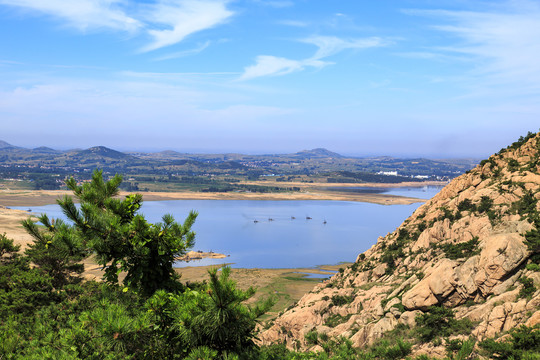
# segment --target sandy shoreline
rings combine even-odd
[[[190,251],[188,252],[184,255],[177,258],[176,259],[176,260],[181,261],[187,261],[185,262],[200,260],[205,258],[220,259],[228,257],[229,255],[222,254],[213,252],[213,251],[208,252],[204,252],[199,250],[197,251]]]
[[[268,182],[245,182],[251,184],[274,186],[300,187],[302,191],[298,192],[268,193],[233,192],[220,193],[202,192],[141,192],[145,201],[174,200],[325,200],[366,202],[386,205],[407,204],[418,202],[424,202],[425,200],[415,198],[381,194],[366,194],[325,190],[329,187],[336,188],[341,187],[345,189],[352,187],[377,187],[381,188],[398,187],[422,187],[428,185],[445,185],[445,182],[410,182],[395,184],[381,184],[375,183],[347,184],[311,183],[300,183],[292,182],[288,183]],[[56,203],[57,199],[65,195],[72,195],[71,191],[65,190],[0,190],[0,205],[5,207],[16,206],[38,206]],[[122,196],[130,192],[120,192]]]
[[[239,192],[217,193],[189,192],[141,192],[145,201],[176,200],[289,200],[322,200],[366,202],[387,205],[409,204],[426,201],[422,199],[380,194],[365,194],[324,190],[328,187],[341,187],[345,188],[362,186],[363,187],[420,187],[428,185],[444,185],[444,182],[412,182],[396,184],[380,184],[376,183],[352,184],[304,183],[297,183],[257,182],[252,184],[275,186],[296,186],[301,188],[301,192],[271,193],[243,193]],[[72,195],[72,191],[64,190],[0,190],[0,233],[4,233],[24,248],[32,239],[23,229],[20,223],[31,215],[28,211],[11,209],[10,206],[21,206],[28,207],[55,204],[57,199],[67,195]],[[222,254],[201,253],[197,251],[191,256],[195,258],[204,257],[227,256]],[[127,195],[129,192],[121,192],[121,196]]]
[[[281,269],[264,269],[258,268],[248,269],[232,267],[231,277],[240,289],[246,289],[252,286],[258,290],[253,298],[248,301],[252,302],[264,298],[271,297],[276,300],[276,304],[264,317],[272,318],[297,301],[307,292],[311,290],[320,279],[307,279],[303,273],[325,273],[331,275],[323,270],[337,270],[344,265],[328,265],[315,268]],[[143,193],[145,201],[166,200],[197,199],[266,200],[331,200],[362,201],[386,204],[408,204],[425,200],[392,196],[378,195],[322,193],[316,192],[310,189],[310,192],[265,194],[243,193]],[[18,244],[22,245],[22,251],[33,239],[22,229],[21,221],[27,219],[31,214],[24,210],[9,209],[8,206],[24,206],[29,208],[41,205],[54,204],[58,198],[72,193],[68,191],[11,191],[1,190],[0,195],[0,233],[4,233]],[[208,269],[217,266],[197,266],[196,259],[204,257],[223,258],[226,264],[226,255],[214,253],[206,253],[198,251],[190,251],[182,260],[190,260],[190,266],[175,269],[180,275],[183,282],[208,281]],[[101,280],[103,273],[101,269],[91,257],[83,261],[85,268],[84,278],[91,280]]]

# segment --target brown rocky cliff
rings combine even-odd
[[[469,318],[473,325],[472,335],[480,339],[499,337],[506,331],[520,324],[531,326],[540,322],[540,290],[523,297],[521,278],[532,279],[537,290],[540,286],[540,272],[526,269],[526,264],[532,262],[533,250],[527,245],[524,234],[540,225],[540,136],[530,134],[482,163],[467,173],[455,179],[438,194],[419,208],[394,232],[380,238],[372,248],[360,255],[352,266],[316,287],[299,301],[297,305],[279,316],[269,328],[259,335],[263,343],[285,342],[289,348],[317,350],[321,347],[307,342],[305,335],[312,330],[329,338],[348,337],[358,348],[371,344],[400,323],[414,328],[416,317],[435,305],[453,308],[457,319]],[[414,346],[415,353],[420,354],[431,344]],[[437,355],[437,349],[430,349],[429,354]]]

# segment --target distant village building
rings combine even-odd
[[[393,176],[397,176],[398,174],[398,172],[396,171],[380,171],[376,174],[382,175]]]

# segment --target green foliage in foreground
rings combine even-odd
[[[147,299],[132,291],[119,286],[91,281],[65,285],[61,288],[53,287],[54,278],[38,268],[30,268],[27,257],[18,255],[12,241],[1,238],[0,253],[5,253],[0,264],[0,305],[0,358],[61,359],[171,359],[197,358],[195,354],[206,354],[217,359],[228,358],[249,359],[257,357],[258,349],[253,342],[257,317],[268,309],[272,302],[250,307],[242,303],[254,294],[253,288],[246,291],[238,290],[229,278],[230,268],[224,268],[219,275],[216,269],[211,271],[209,284],[197,284],[178,292],[159,290]]]
[[[193,245],[194,237],[191,227],[197,214],[192,211],[182,226],[175,222],[170,215],[164,215],[162,223],[150,224],[137,212],[142,202],[141,195],[128,195],[123,200],[116,197],[121,179],[118,175],[109,181],[104,181],[101,172],[96,171],[91,182],[78,186],[72,178],[67,183],[81,203],[80,209],[76,208],[71,198],[66,197],[58,202],[73,225],[40,216],[41,227],[30,220],[24,221],[23,226],[35,239],[23,256],[10,239],[0,235],[0,358],[57,359],[190,359],[206,358],[227,359],[250,359],[256,357],[258,349],[253,342],[258,317],[272,305],[270,301],[251,307],[243,303],[254,294],[254,289],[240,291],[229,278],[230,268],[224,268],[219,276],[216,269],[209,272],[209,283],[182,285],[172,266],[174,258]],[[83,266],[80,261],[93,252],[105,270],[104,282],[81,281]],[[126,277],[123,284],[118,283],[119,271],[125,271]]]
[[[163,215],[162,223],[152,224],[147,222],[143,215],[137,214],[142,204],[142,196],[138,194],[127,195],[123,200],[116,197],[122,179],[118,174],[106,183],[103,179],[102,172],[96,170],[90,182],[79,186],[72,177],[65,183],[82,205],[78,210],[71,197],[66,196],[58,202],[64,213],[74,224],[71,230],[86,246],[95,252],[98,263],[105,268],[105,280],[114,284],[118,283],[118,275],[120,271],[126,272],[125,284],[133,290],[150,297],[156,290],[163,289],[173,290],[179,285],[173,266],[175,258],[183,254],[194,245],[195,233],[190,230],[198,214],[192,210],[183,224],[176,223],[171,215]]]
[[[93,182],[82,186],[70,185],[82,203],[79,211],[68,198],[60,201],[64,211],[75,225],[40,217],[41,227],[28,220],[23,224],[35,241],[23,255],[12,240],[0,234],[0,359],[239,359],[285,360],[308,359],[398,359],[409,358],[413,344],[445,339],[450,360],[467,359],[473,351],[474,341],[448,341],[447,336],[470,332],[471,323],[466,320],[455,320],[452,310],[436,306],[417,318],[417,327],[401,333],[399,327],[368,349],[353,348],[351,341],[343,338],[335,339],[314,330],[308,333],[307,341],[324,349],[318,353],[289,351],[284,345],[257,347],[255,341],[257,320],[272,304],[271,300],[249,307],[245,303],[254,293],[255,289],[239,290],[229,276],[231,270],[225,266],[219,274],[217,269],[210,271],[208,283],[182,284],[172,269],[173,257],[193,244],[194,236],[190,229],[196,215],[193,211],[182,226],[166,215],[161,224],[151,224],[136,213],[142,201],[138,195],[129,195],[123,200],[115,197],[119,182],[116,176],[111,183],[103,181],[101,173],[95,172]],[[538,359],[540,335],[538,328],[521,328],[512,332],[510,340],[505,342],[484,341],[481,345],[486,356],[494,356],[501,359]],[[104,282],[82,281],[80,275],[84,269],[79,261],[89,254],[95,254],[106,270]],[[351,301],[350,297],[332,297],[333,306],[340,306]],[[124,284],[118,284],[118,270],[128,273]]]

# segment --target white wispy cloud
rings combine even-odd
[[[143,53],[178,43],[184,40],[187,36],[216,26],[224,23],[235,13],[227,8],[228,0],[157,0],[145,5],[130,3],[126,0],[0,0],[0,4],[15,7],[25,11],[29,11],[54,17],[81,31],[105,29],[128,31],[142,30],[152,38],[151,43],[142,48]],[[201,51],[210,44],[208,43],[196,49],[171,54],[168,58],[187,56]]]
[[[235,14],[226,7],[228,0],[182,0],[178,1],[166,0],[162,0],[157,3],[148,6],[148,11],[145,16],[149,23],[158,24],[165,28],[148,30],[148,34],[153,38],[153,42],[142,48],[143,52],[151,51],[178,43],[185,39],[188,35],[211,28],[224,23]]]
[[[512,1],[486,11],[408,10],[408,14],[426,16],[442,20],[444,23],[432,27],[438,31],[444,32],[455,37],[454,43],[446,46],[432,49],[435,53],[444,54],[457,54],[473,61],[476,66],[468,76],[476,81],[480,81],[494,85],[505,85],[507,90],[540,94],[540,40],[540,6],[539,2],[521,1]]]
[[[348,40],[330,36],[314,36],[300,41],[314,45],[319,48],[313,57],[315,59],[320,59],[334,55],[346,49],[361,49],[384,46],[388,43],[381,38],[375,37]]]
[[[278,76],[288,74],[294,72],[303,70],[307,67],[321,68],[331,63],[315,59],[293,60],[285,58],[266,55],[261,55],[256,58],[256,64],[246,67],[242,75],[239,80],[246,80],[264,76]]]
[[[206,41],[206,42],[200,45],[195,48],[176,52],[155,58],[154,60],[158,61],[167,60],[183,57],[197,54],[201,52],[207,48],[210,44],[211,43],[210,41]]]
[[[322,59],[329,57],[347,49],[361,49],[385,46],[387,42],[377,37],[345,40],[337,37],[325,36],[314,36],[309,38],[299,40],[299,41],[317,46],[318,48],[314,55],[306,59],[296,60],[266,55],[257,56],[255,64],[245,68],[243,73],[239,80],[247,80],[259,77],[268,76],[279,76],[303,70],[310,67],[319,69],[325,66],[333,64],[332,62],[324,61]]]
[[[296,27],[306,27],[310,24],[304,21],[294,20],[282,20],[277,22],[278,24],[287,26]]]
[[[67,1],[63,0],[0,0],[0,4],[11,6],[44,14],[63,19],[71,26],[83,31],[92,29],[105,28],[126,31],[132,31],[139,28],[143,25],[136,19],[127,15],[122,8],[124,4],[124,0],[71,0]]]

